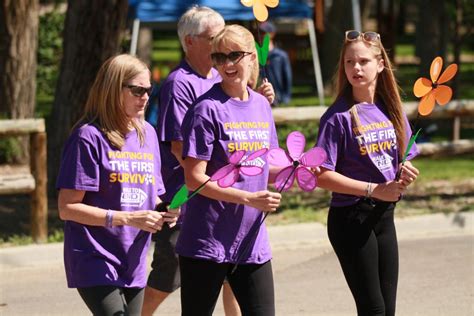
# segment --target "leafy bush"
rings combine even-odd
[[[21,151],[21,146],[18,139],[16,138],[0,138],[0,164],[8,163],[12,163],[15,162],[16,158],[20,156],[22,149]]]
[[[37,99],[42,100],[46,99],[51,100],[54,94],[59,73],[60,62],[62,57],[62,34],[64,27],[65,13],[61,13],[57,11],[53,11],[40,16],[39,37],[39,42],[37,56],[38,63],[37,74]],[[47,115],[41,105],[40,103],[37,109],[42,116]]]

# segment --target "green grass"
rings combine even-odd
[[[153,50],[163,50],[161,49],[169,50],[173,49],[179,51],[181,46],[177,36],[172,36],[174,37],[165,37],[159,40],[154,41],[153,44]]]
[[[15,234],[13,235],[8,237],[4,240],[0,239],[0,249],[1,247],[12,246],[17,246],[28,245],[33,243],[33,240],[31,236],[22,234]],[[62,229],[54,229],[53,231],[49,233],[47,239],[47,243],[53,243],[62,242],[64,239],[64,233]]]
[[[412,163],[419,169],[420,173],[419,182],[430,182],[434,180],[447,180],[451,182],[468,179],[474,179],[474,155],[462,155],[464,156],[450,157],[445,157],[437,158],[431,157],[416,158]]]
[[[460,156],[436,158],[431,157],[417,158],[412,162],[420,171],[420,175],[415,183],[415,187],[408,192],[407,197],[399,202],[397,216],[419,215],[437,212],[457,212],[474,211],[474,205],[466,205],[464,195],[449,193],[452,186],[457,183],[465,183],[474,178],[474,157],[470,155],[462,155]],[[279,211],[269,216],[268,221],[269,225],[275,225],[315,221],[325,224],[330,200],[330,192],[318,189],[312,192],[302,192],[295,186],[293,189],[282,194],[282,202]],[[443,182],[441,188],[432,185],[436,182]],[[474,188],[465,188],[468,194],[472,194]]]
[[[181,58],[181,54],[179,51],[169,50],[155,50],[152,54],[152,59],[154,63],[159,65],[160,63],[179,62],[180,58]]]
[[[398,44],[397,46],[396,44],[395,52],[397,56],[414,56],[415,54],[415,47],[414,45],[406,44]]]

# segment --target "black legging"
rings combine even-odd
[[[78,291],[81,297],[91,311],[93,315],[102,316],[137,316],[141,315],[144,296],[144,288],[123,288],[112,286],[94,286],[96,287],[77,288]]]
[[[183,316],[210,316],[213,312],[224,280],[226,276],[240,307],[243,316],[272,316],[275,314],[273,278],[271,261],[261,264],[240,264],[233,274],[231,271],[234,265],[229,263],[217,263],[212,261],[179,256],[181,276],[181,304]]]
[[[345,207],[330,207],[328,218],[328,236],[338,258],[345,277],[355,300],[359,316],[378,315],[394,316],[395,311],[398,274],[398,246],[394,221],[394,203],[379,203],[375,209],[369,210],[357,205]]]

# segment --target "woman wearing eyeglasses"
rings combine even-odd
[[[270,245],[265,225],[255,234],[264,212],[273,211],[279,206],[281,194],[267,191],[269,166],[264,155],[250,162],[262,169],[262,173],[255,176],[236,174],[235,183],[228,187],[221,187],[215,182],[208,182],[199,193],[187,202],[186,213],[176,248],[180,262],[182,315],[212,315],[223,282],[226,277],[235,295],[243,315],[275,315],[274,295]],[[241,25],[229,25],[213,39],[211,58],[222,79],[196,101],[186,114],[182,125],[184,168],[186,184],[191,191],[203,184],[220,168],[226,165],[231,154],[240,150],[245,150],[245,157],[263,148],[273,148],[279,146],[270,105],[267,99],[248,86],[249,82],[257,83],[258,63],[253,35]],[[236,270],[231,273],[240,254],[243,259]]]
[[[144,115],[151,89],[150,72],[143,62],[130,55],[118,55],[107,60],[100,69],[90,91],[83,116],[76,124],[64,148],[57,186],[59,190],[58,205],[60,218],[65,221],[64,232],[64,258],[68,287],[77,288],[81,297],[94,315],[140,315],[146,279],[146,255],[150,240],[150,234],[159,230],[165,222],[174,225],[177,216],[170,213],[160,213],[153,211],[161,201],[157,196],[164,193],[160,170],[161,163],[156,134],[151,125],[144,121]]]
[[[358,315],[394,315],[395,311],[398,274],[398,247],[394,222],[394,213],[395,205],[405,190],[417,178],[418,170],[408,161],[401,165],[401,161],[411,134],[409,123],[403,110],[398,89],[389,59],[377,33],[369,32],[348,31],[341,51],[337,76],[337,96],[335,101],[321,118],[317,146],[325,149],[329,157],[322,166],[318,181],[319,186],[333,191],[328,218],[328,236],[337,255],[347,282],[355,300]],[[417,150],[415,145],[409,152],[408,160],[416,156]],[[402,173],[397,177],[400,169]]]

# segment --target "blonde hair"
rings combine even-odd
[[[387,110],[390,119],[394,127],[396,135],[399,150],[398,154],[400,159],[402,157],[406,147],[406,127],[400,94],[400,89],[396,81],[393,71],[392,65],[388,56],[380,40],[369,42],[364,41],[360,38],[354,41],[345,41],[342,47],[339,60],[338,67],[336,74],[336,89],[337,95],[335,103],[340,99],[343,98],[348,102],[352,103],[350,112],[353,119],[353,129],[359,134],[360,120],[354,102],[352,92],[352,87],[346,77],[344,65],[344,57],[348,46],[357,41],[362,41],[374,54],[377,58],[381,58],[384,62],[384,70],[378,74],[376,85],[375,98],[383,103]]]
[[[147,66],[144,62],[133,56],[126,54],[122,54],[110,58],[102,65],[89,92],[83,115],[74,126],[75,129],[82,124],[89,123],[97,126],[111,143],[115,147],[121,149],[125,142],[125,135],[129,130],[131,125],[137,132],[141,147],[143,146],[145,138],[143,124],[143,119],[130,119],[125,112],[122,94],[123,85],[125,85],[131,80],[145,70],[149,71]]]
[[[233,44],[237,44],[244,51],[252,53],[255,57],[253,63],[250,77],[248,83],[254,90],[256,87],[259,74],[259,67],[256,48],[255,45],[255,40],[251,32],[241,25],[234,24],[225,26],[223,30],[218,34],[214,37],[212,44],[212,53],[217,52],[222,47],[229,47]]]

